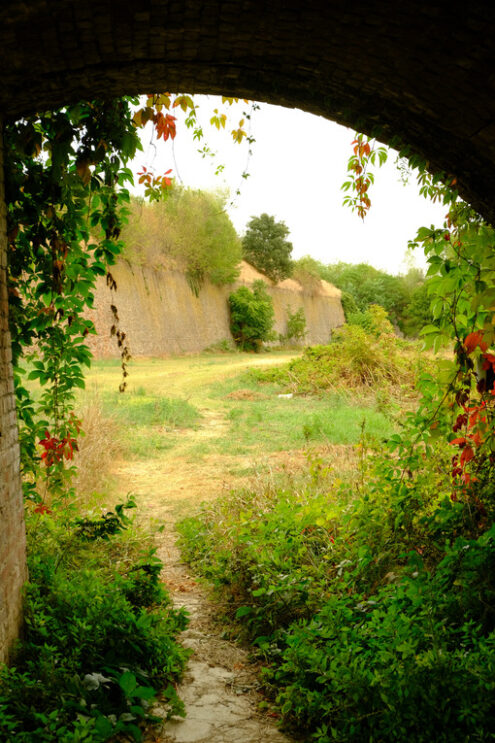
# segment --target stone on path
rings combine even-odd
[[[160,550],[160,556],[165,565],[164,574],[165,581],[176,606],[185,606],[190,616],[190,624],[180,638],[183,645],[194,651],[177,692],[185,705],[186,717],[165,721],[154,740],[161,743],[293,743],[293,739],[286,736],[277,729],[275,721],[260,712],[257,707],[262,698],[257,691],[258,680],[248,660],[246,651],[221,637],[213,618],[215,608],[204,592],[188,574],[186,566],[181,561],[170,533],[166,542]],[[165,717],[166,711],[156,707],[153,713]]]

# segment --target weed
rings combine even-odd
[[[392,327],[386,318],[384,310],[380,307],[374,312],[370,311],[367,325],[346,325],[333,333],[332,342],[326,346],[308,347],[301,358],[291,361],[287,366],[262,370],[251,370],[252,377],[263,382],[277,382],[288,391],[300,394],[318,394],[325,390],[356,389],[382,390],[388,394],[404,397],[404,390],[414,395],[414,388],[418,375],[433,365],[427,358],[419,354],[416,344],[395,338]]]
[[[0,670],[0,738],[7,743],[94,743],[101,742],[118,735],[137,741],[141,740],[141,722],[152,719],[150,706],[159,691],[164,694],[171,714],[182,714],[183,708],[172,683],[182,671],[188,653],[175,642],[175,636],[186,625],[183,611],[174,611],[159,579],[161,564],[150,545],[144,545],[142,536],[134,540],[127,534],[130,523],[124,512],[124,506],[117,506],[114,513],[98,517],[82,517],[71,523],[61,516],[33,515],[28,521],[30,579],[26,589],[25,632],[19,644],[13,666]]]
[[[418,455],[416,471],[405,479],[397,471],[395,456],[377,455],[371,461],[363,454],[360,478],[345,480],[336,476],[323,460],[311,460],[307,478],[284,488],[268,485],[264,490],[235,492],[179,524],[184,558],[213,583],[240,635],[250,640],[266,663],[264,679],[274,709],[301,735],[318,743],[409,740],[415,743],[493,740],[495,713],[495,526],[473,539],[459,536],[462,505],[449,500],[448,453],[439,445],[430,449],[428,458]]]
[[[104,414],[100,397],[96,391],[88,394],[77,413],[82,422],[82,431],[84,432],[79,441],[78,466],[73,482],[74,488],[80,502],[85,502],[91,494],[102,491],[106,484],[111,463],[118,451],[117,436],[117,427],[115,417],[110,414]]]

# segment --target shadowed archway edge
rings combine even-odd
[[[495,42],[495,5],[475,0],[456,14],[455,3],[423,4],[412,0],[344,3],[333,0],[307,0],[305,4],[291,0],[110,0],[5,0],[0,9],[0,109],[7,117],[60,105],[70,100],[165,90],[232,95],[300,108],[377,136],[386,143],[405,143],[428,160],[432,169],[457,175],[462,195],[489,219],[495,219]]]

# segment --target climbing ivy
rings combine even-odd
[[[409,416],[408,426],[395,443],[404,472],[420,466],[420,460],[434,439],[441,437],[452,446],[451,469],[452,484],[451,501],[460,505],[464,533],[474,537],[489,528],[495,518],[495,499],[493,495],[493,480],[495,473],[495,300],[495,229],[459,197],[456,176],[443,173],[430,174],[427,161],[403,148],[399,153],[397,162],[403,178],[409,178],[415,169],[420,194],[431,201],[443,203],[449,211],[441,228],[421,227],[409,245],[412,249],[422,247],[428,262],[427,285],[433,322],[420,331],[427,349],[453,348],[453,360],[446,358],[440,379],[424,379],[421,388],[424,395],[417,411]],[[376,149],[376,142],[356,133],[348,166],[349,179],[342,188],[356,195],[344,197],[344,202],[364,219],[371,205],[368,190],[374,179],[369,170],[370,165],[382,165],[389,155],[384,148]]]
[[[114,283],[109,269],[122,247],[119,237],[129,195],[126,186],[133,178],[127,163],[141,146],[132,118],[132,98],[80,102],[58,110],[34,114],[6,124],[4,133],[6,154],[5,171],[9,257],[8,274],[15,387],[17,396],[23,471],[27,492],[35,498],[36,482],[43,470],[51,488],[62,492],[67,484],[80,426],[73,413],[74,391],[84,386],[83,368],[90,364],[90,353],[85,344],[85,337],[95,329],[85,315],[85,308],[92,306],[94,285],[98,276],[107,276],[107,282]],[[39,381],[42,393],[36,398],[26,384],[26,379]],[[40,459],[39,441],[45,455]]]
[[[89,365],[91,357],[85,338],[96,330],[84,311],[93,304],[95,280],[104,275],[112,292],[118,288],[110,269],[123,247],[120,235],[127,213],[128,187],[134,179],[128,164],[141,148],[138,131],[151,121],[157,140],[175,139],[178,126],[173,111],[180,107],[187,115],[185,123],[199,142],[204,136],[197,118],[197,107],[192,97],[184,94],[152,93],[143,100],[132,97],[77,102],[55,111],[38,112],[17,120],[8,120],[5,126],[5,178],[9,256],[8,274],[14,375],[19,420],[23,477],[26,495],[39,503],[43,490],[67,495],[81,426],[73,411],[76,390],[84,387],[84,367]],[[162,198],[172,183],[171,168],[159,176],[144,164],[138,177],[151,201]],[[110,330],[121,352],[123,379],[119,389],[125,390],[129,352],[125,331],[120,327],[117,305],[112,301],[113,324]],[[241,120],[231,131],[234,142],[251,141]],[[225,129],[227,115],[217,109],[209,124]],[[35,396],[26,381],[38,381],[42,392]],[[239,99],[222,98],[222,103],[228,107]]]

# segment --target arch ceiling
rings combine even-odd
[[[76,99],[161,90],[220,93],[302,108],[391,141],[395,136],[427,158],[434,169],[457,175],[462,194],[488,218],[495,219],[495,3],[472,0],[468,3],[379,0],[373,2],[330,0],[182,0],[3,0],[0,9],[0,111],[9,117]]]

